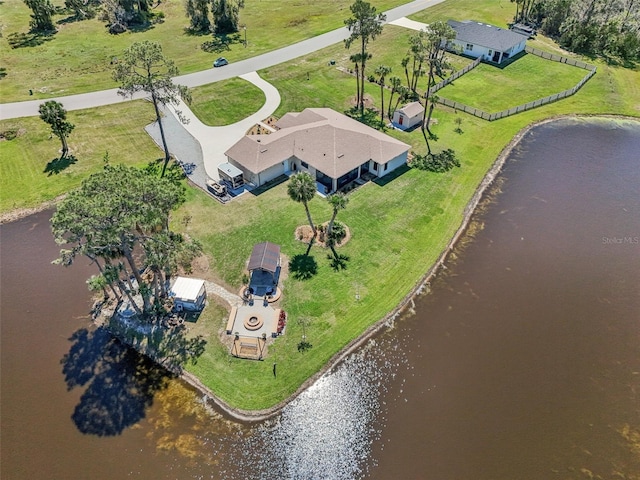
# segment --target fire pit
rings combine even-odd
[[[260,317],[256,316],[252,316],[244,320],[244,326],[247,330],[254,331],[260,329],[263,325],[263,321]]]

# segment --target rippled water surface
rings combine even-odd
[[[427,294],[416,299],[415,308],[339,365],[272,420],[252,426],[231,422],[207,405],[199,395],[178,382],[166,380],[160,372],[89,326],[86,314],[89,302],[84,279],[94,271],[87,264],[67,269],[48,264],[56,255],[45,213],[1,227],[2,479],[42,478],[311,479],[557,479],[640,479],[640,206],[640,126],[628,122],[568,121],[536,127],[513,153],[496,187],[473,221],[473,233],[454,254]],[[129,395],[101,397],[105,384]]]

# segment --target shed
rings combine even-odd
[[[235,166],[227,162],[228,163],[221,163],[218,167],[218,172],[220,179],[225,181],[230,184],[232,189],[238,188],[244,184],[243,172]]]
[[[174,300],[174,309],[177,311],[198,311],[203,309],[205,305],[206,295],[205,280],[183,277],[177,277],[171,287],[169,294]]]
[[[416,101],[405,105],[401,108],[395,111],[393,117],[393,125],[403,130],[408,130],[415,126],[420,124],[424,115],[424,108],[420,102]]]

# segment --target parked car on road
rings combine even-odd
[[[227,59],[223,57],[220,57],[214,61],[213,66],[214,67],[220,67],[228,64],[228,63]]]

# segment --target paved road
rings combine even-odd
[[[220,68],[212,68],[207,70],[177,77],[174,81],[188,87],[195,87],[246,74],[288,61],[313,52],[342,41],[349,37],[349,31],[344,27],[301,42]],[[54,100],[61,102],[67,111],[102,106],[122,102],[127,100],[117,94],[117,89],[101,91],[55,98]],[[38,107],[44,100],[38,100],[0,104],[0,120],[38,115]],[[440,3],[445,0],[415,0],[411,2],[386,12],[388,23]],[[145,94],[141,93],[133,98],[145,98]]]

